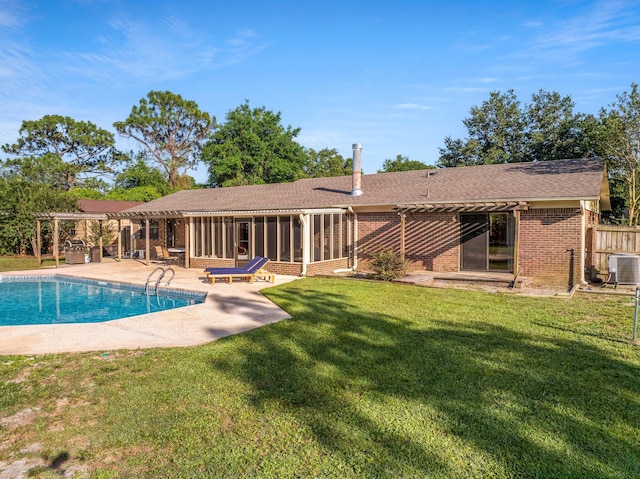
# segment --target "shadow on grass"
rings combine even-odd
[[[320,445],[359,475],[369,477],[415,477],[427,475],[522,477],[640,477],[640,369],[608,356],[604,351],[578,341],[545,337],[543,331],[521,332],[477,319],[453,321],[433,317],[426,321],[410,320],[379,313],[363,313],[363,309],[351,305],[353,296],[291,286],[277,288],[271,295],[292,314],[294,319],[246,336],[251,346],[242,351],[243,359],[215,359],[210,367],[239,377],[252,388],[248,399],[256,409],[275,402],[306,425]]]

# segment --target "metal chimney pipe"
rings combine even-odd
[[[361,187],[361,160],[362,144],[352,144],[353,154],[353,166],[352,183],[352,187],[351,196],[359,196],[363,194]]]

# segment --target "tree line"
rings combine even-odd
[[[201,110],[195,102],[168,91],[151,91],[134,106],[126,119],[113,124],[116,133],[135,142],[139,149],[126,152],[117,150],[115,134],[92,123],[58,115],[47,115],[40,119],[23,121],[16,142],[1,146],[7,158],[0,161],[0,254],[29,252],[33,247],[34,227],[33,212],[73,211],[80,198],[149,201],[181,189],[286,182],[311,177],[350,175],[352,158],[343,158],[335,148],[314,149],[303,147],[296,141],[301,129],[282,125],[281,114],[262,107],[251,107],[248,100],[229,112],[221,124],[210,114]],[[571,97],[541,90],[533,95],[530,103],[522,105],[512,90],[491,92],[487,101],[470,109],[470,116],[462,121],[469,135],[463,139],[445,138],[435,166],[454,167],[496,163],[553,160],[563,158],[600,157],[605,159],[609,171],[614,209],[607,221],[638,224],[640,214],[640,186],[637,180],[640,133],[640,94],[635,83],[630,91],[617,95],[617,101],[595,115],[576,113]],[[394,159],[386,159],[380,172],[402,171],[435,167],[398,154]],[[197,185],[189,173],[200,162],[209,169],[206,185]]]
[[[638,225],[640,220],[640,182],[638,177],[640,154],[640,94],[637,84],[633,83],[630,90],[617,95],[614,103],[601,109],[597,115],[574,112],[575,104],[570,96],[562,96],[556,92],[540,91],[532,95],[530,103],[522,105],[512,89],[505,92],[491,92],[488,100],[470,109],[470,116],[462,120],[468,135],[465,139],[444,138],[444,147],[439,149],[438,167],[453,167],[486,164],[543,161],[569,158],[600,157],[605,161],[608,170],[612,199],[612,210],[603,219],[608,222]]]
[[[2,145],[2,149],[9,157],[0,162],[0,254],[32,252],[35,233],[33,212],[74,211],[78,199],[101,199],[149,201],[181,189],[295,181],[307,177],[348,175],[351,171],[352,160],[343,158],[336,149],[305,149],[295,141],[301,129],[282,126],[280,113],[274,113],[263,107],[253,109],[247,101],[227,114],[226,121],[219,126],[215,117],[201,110],[196,103],[171,92],[151,91],[134,106],[126,119],[113,124],[115,131],[123,137],[135,140],[139,147],[136,151],[125,152],[117,150],[115,134],[92,123],[58,115],[47,115],[37,120],[23,121],[16,143]],[[209,172],[207,185],[197,185],[189,173],[200,161],[207,165]]]

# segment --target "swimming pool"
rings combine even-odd
[[[75,278],[59,275],[41,276],[0,276],[0,326],[73,323],[95,323],[182,307],[203,302],[206,295],[201,293],[160,288],[158,295],[145,293],[145,287],[113,282]]]

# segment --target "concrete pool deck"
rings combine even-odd
[[[273,284],[261,281],[250,284],[246,281],[235,281],[231,284],[219,282],[214,285],[208,282],[201,269],[186,269],[175,265],[175,278],[171,281],[170,288],[208,293],[204,303],[181,308],[100,323],[37,325],[13,326],[0,326],[0,355],[28,355],[73,352],[105,351],[123,349],[139,349],[159,347],[183,347],[204,344],[226,336],[236,334],[289,318],[288,314],[263,296],[259,290]],[[158,266],[154,264],[148,266],[135,260],[125,260],[118,262],[107,258],[104,262],[73,265],[27,271],[3,272],[0,276],[63,275],[144,285],[148,275]],[[296,277],[276,275],[275,285],[298,279]]]

